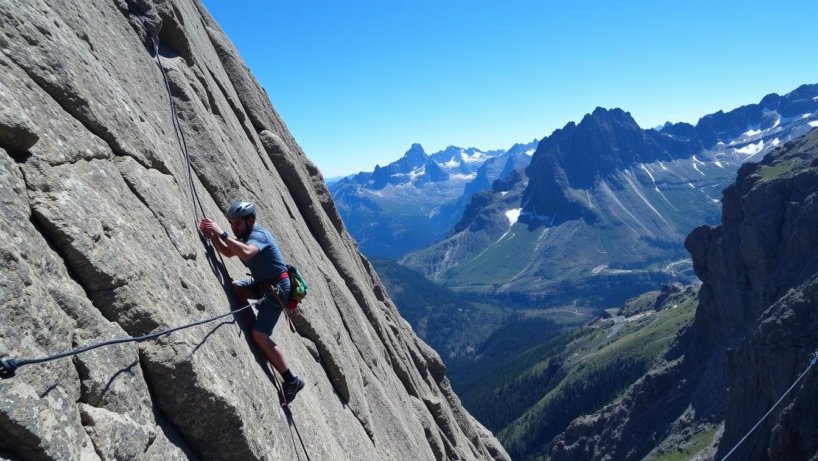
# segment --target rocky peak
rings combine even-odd
[[[458,163],[462,162],[462,154],[465,152],[473,152],[477,149],[472,148],[463,150],[465,149],[456,146],[450,145],[443,150],[439,152],[432,154],[431,157],[432,159],[441,164],[449,162],[454,162]]]
[[[538,144],[539,140],[535,138],[531,142],[527,143],[517,143],[513,145],[509,150],[508,148],[507,154],[511,156],[522,154],[532,156]]]
[[[522,219],[529,222],[558,222],[577,218],[594,219],[592,208],[582,196],[594,187],[596,183],[637,164],[684,159],[700,162],[694,155],[734,156],[744,150],[753,155],[766,146],[774,146],[782,140],[800,136],[810,129],[818,112],[818,85],[804,85],[783,96],[772,94],[765,96],[759,104],[751,104],[726,112],[722,111],[702,117],[695,126],[685,123],[667,123],[660,129],[642,130],[628,112],[618,109],[606,109],[599,107],[583,117],[579,124],[569,123],[541,141],[527,170],[531,180],[524,196],[525,207]],[[738,162],[746,161],[735,156]]]
[[[417,168],[424,165],[428,162],[429,158],[421,144],[415,142],[398,162],[400,164],[405,167],[410,169]]]
[[[602,174],[627,166],[635,162],[651,162],[664,153],[659,147],[648,138],[629,113],[617,108],[608,110],[598,107],[592,113],[585,116],[569,139],[564,142],[570,143],[570,148],[566,149],[567,169],[568,176],[577,177],[577,183],[588,184],[588,180],[595,175]]]
[[[289,262],[299,267],[310,284],[310,294],[295,319],[296,335],[280,320],[272,336],[285,352],[290,365],[308,384],[290,408],[312,459],[508,459],[499,443],[463,409],[452,390],[438,355],[417,337],[397,311],[369,262],[362,257],[339,217],[318,169],[309,161],[222,30],[197,0],[87,0],[81,6],[58,0],[0,1],[0,224],[9,238],[0,240],[0,357],[42,357],[101,340],[137,335],[226,313],[238,306],[230,291],[230,276],[242,278],[246,268],[234,258],[217,259],[212,246],[196,232],[196,217],[208,216],[227,226],[223,211],[236,198],[250,198],[256,203],[260,224],[269,228]],[[279,406],[270,368],[250,337],[253,312],[184,330],[154,340],[102,348],[67,359],[21,367],[14,378],[0,380],[0,459],[296,459],[304,456],[292,424]],[[185,135],[189,161],[180,151],[174,117]],[[159,56],[153,56],[150,35],[160,37]],[[169,94],[157,58],[167,73]]]
[[[599,178],[603,178],[635,162],[649,162],[661,158],[670,159],[670,154],[640,128],[630,114],[618,108],[610,110],[598,107],[591,113],[586,115],[579,124],[570,123],[541,141],[526,171],[530,180],[523,198],[525,212],[521,220],[532,222],[545,218],[551,223],[582,217],[593,220],[593,212],[588,208],[587,201],[572,191],[591,188]]]
[[[591,113],[585,115],[579,124],[569,123],[562,130],[558,130],[540,144],[532,162],[532,170],[543,162],[556,162],[565,173],[567,182],[575,187],[586,187],[592,184],[595,177],[603,175],[636,162],[648,162],[661,158],[669,159],[666,153],[650,138],[643,131],[629,113],[617,108],[611,110],[598,107]]]
[[[402,184],[412,182],[414,178],[425,173],[424,169],[430,164],[434,163],[426,153],[420,144],[414,143],[400,159],[384,167],[376,166],[372,174],[364,173],[359,174],[355,179],[365,187],[378,190],[390,185]]]

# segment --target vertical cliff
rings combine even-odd
[[[624,399],[596,413],[577,419],[552,444],[551,459],[641,459],[647,455],[661,455],[681,449],[698,449],[698,459],[720,459],[727,454],[804,372],[818,344],[818,158],[818,129],[768,154],[762,162],[741,166],[735,183],[724,191],[721,225],[696,228],[685,240],[697,275],[702,281],[695,320],[657,366],[631,387]],[[815,403],[818,396],[818,370],[811,369],[781,404],[731,455],[731,459],[754,460],[780,460],[815,459],[818,454]]]
[[[740,169],[736,184],[725,190],[722,225],[715,228],[698,228],[687,240],[697,274],[703,282],[692,345],[698,355],[723,353],[726,396],[723,436],[718,446],[717,458],[724,456],[785,392],[809,362],[810,354],[818,348],[818,188],[818,130],[767,156],[761,163],[748,165]],[[818,370],[812,370],[787,399],[731,456],[735,459],[812,459],[818,454],[818,420],[815,415],[815,400],[818,395]]]
[[[273,333],[296,371],[309,381],[292,410],[311,459],[507,459],[504,449],[459,405],[438,355],[418,339],[398,313],[374,271],[344,229],[316,167],[306,157],[237,53],[205,9],[195,0],[89,0],[77,3],[48,0],[0,0],[0,220],[5,238],[0,239],[0,357],[38,357],[102,339],[141,334],[230,311],[230,300],[221,263],[194,229],[199,208],[226,225],[222,211],[230,201],[243,197],[257,202],[260,223],[271,229],[287,258],[307,276],[311,291],[293,335],[281,321]],[[247,322],[229,317],[222,321],[184,330],[151,342],[114,346],[46,364],[20,367],[16,377],[0,381],[0,459],[294,459],[303,455],[279,403],[265,363],[247,338]],[[229,259],[225,270],[235,278],[244,276],[244,267]],[[157,64],[151,37],[159,41],[158,53],[168,81]],[[185,142],[174,129],[174,112]],[[186,144],[190,167],[179,146]]]

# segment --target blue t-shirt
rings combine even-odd
[[[259,249],[258,253],[247,261],[243,261],[246,267],[248,267],[255,282],[261,283],[265,282],[272,281],[288,268],[287,267],[281,252],[276,242],[268,230],[256,224],[245,242],[246,244],[255,246]]]

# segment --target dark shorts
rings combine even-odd
[[[257,305],[258,313],[253,329],[269,336],[278,320],[283,308],[289,302],[291,285],[289,279],[284,279],[271,286],[275,293],[269,293],[262,285],[257,283],[252,278],[235,281],[238,287],[249,289],[256,295],[256,299],[264,299]],[[265,299],[264,294],[268,294]]]

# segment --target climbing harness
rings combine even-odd
[[[815,365],[818,360],[818,349],[812,355],[812,359],[807,367],[795,381],[771,408],[768,412],[761,417],[761,418],[744,436],[722,459],[722,461],[726,460],[755,430],[773,411],[795,387],[807,373],[813,365]]]
[[[297,332],[294,324],[291,317],[291,310],[293,311],[296,309],[290,309],[287,304],[286,306],[282,301],[277,292],[274,283],[263,287],[267,292],[272,294],[275,298],[282,310],[284,314],[290,330],[293,334]],[[288,270],[281,273],[276,281],[277,282],[286,278],[290,278],[292,284],[292,279],[289,275]],[[291,288],[292,291],[292,285]]]
[[[230,312],[198,321],[162,330],[152,333],[137,337],[119,338],[95,343],[57,354],[38,358],[26,359],[18,359],[8,358],[0,359],[0,378],[7,379],[15,376],[16,371],[20,366],[47,362],[75,355],[105,346],[124,343],[137,342],[143,342],[161,337],[167,335],[176,331],[211,322],[240,312],[262,301],[258,300]]]

